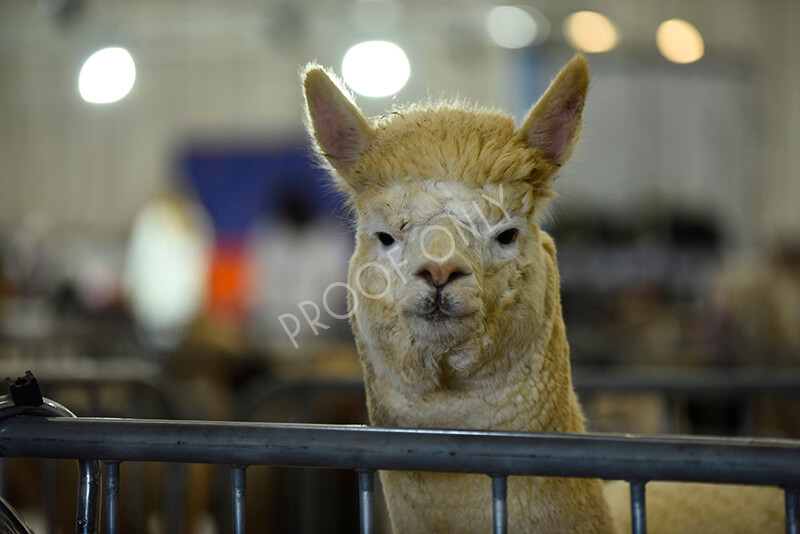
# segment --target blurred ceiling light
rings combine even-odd
[[[79,91],[81,96],[86,102],[100,104],[115,102],[125,97],[133,87],[136,75],[134,62],[129,52],[123,48],[112,47],[99,50],[88,58],[81,69],[79,77]]]
[[[492,40],[500,46],[511,49],[520,48],[531,45],[539,44],[546,40],[549,34],[550,26],[546,17],[539,11],[531,7],[503,6],[496,6],[489,12],[486,23],[488,33]]]
[[[581,11],[569,15],[564,22],[564,31],[565,37],[571,46],[578,50],[589,53],[597,53],[606,52],[616,47],[619,41],[619,34],[613,23],[606,17],[598,13],[590,11]]]
[[[699,60],[704,54],[704,41],[699,31],[689,22],[679,19],[672,19],[664,22],[659,26],[656,36],[657,47],[664,57],[673,62],[684,64]]]
[[[364,96],[373,97],[381,97],[393,95],[405,86],[410,76],[410,66],[407,56],[400,47],[393,43],[385,41],[367,41],[356,45],[349,49],[344,58],[342,68],[344,80],[354,91]]]

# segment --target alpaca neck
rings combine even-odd
[[[371,423],[377,426],[420,428],[453,428],[489,430],[574,432],[584,432],[582,413],[572,388],[567,348],[563,322],[559,314],[553,321],[549,339],[542,351],[531,346],[502,379],[477,381],[468,388],[439,390],[419,395],[398,390],[390,381],[377,376],[367,377],[366,387]]]
[[[502,387],[487,386],[463,391],[440,392],[416,398],[381,389],[380,380],[366,384],[372,424],[383,426],[525,431],[583,432],[583,417],[569,379],[569,363],[566,356],[563,322],[559,316],[554,322],[547,353],[531,351]],[[394,532],[488,532],[492,524],[490,480],[484,475],[465,475],[445,473],[417,473],[388,471],[380,473]],[[600,481],[589,479],[553,479],[534,477],[510,477],[508,484],[508,504],[509,532],[580,532],[590,534],[611,534],[613,528]]]

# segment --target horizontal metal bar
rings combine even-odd
[[[601,370],[579,366],[573,366],[573,387],[581,394],[608,393],[654,393],[695,397],[718,396],[764,395],[773,396],[791,396],[800,395],[800,372],[794,369],[766,371],[762,369],[743,369],[727,371],[713,370],[685,370],[660,368],[647,371],[635,370]],[[263,381],[256,384],[246,396],[247,405],[240,408],[240,413],[247,414],[266,403],[288,398],[307,398],[315,395],[338,394],[364,396],[364,385],[362,380],[327,380],[305,379],[288,382]]]
[[[655,369],[650,371],[630,370],[601,371],[577,367],[573,371],[573,385],[579,393],[654,393],[698,397],[721,396],[766,395],[771,396],[800,395],[800,373],[795,369],[790,369],[765,371],[761,369],[743,369],[727,371],[713,370],[701,370]]]
[[[0,421],[0,457],[91,458],[142,461],[185,462],[322,467],[356,470],[401,470],[503,474],[636,480],[674,480],[800,487],[800,441],[671,437],[660,438],[611,435],[386,429],[360,426],[339,426],[79,418],[44,418],[21,416]]]

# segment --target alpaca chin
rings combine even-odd
[[[474,326],[467,326],[464,334],[455,339],[448,340],[443,337],[427,342],[414,334],[415,341],[411,349],[405,352],[396,364],[396,371],[402,379],[404,389],[415,394],[422,394],[443,389],[457,389],[482,366],[482,356],[481,345],[475,341],[476,337]]]
[[[427,346],[431,351],[445,353],[462,342],[473,337],[480,324],[476,314],[457,316],[450,316],[437,311],[421,315],[406,315],[407,327],[420,346]]]

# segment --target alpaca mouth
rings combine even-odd
[[[428,298],[424,304],[417,311],[417,315],[430,322],[440,322],[449,319],[457,318],[460,314],[456,306],[454,306],[451,299],[443,295],[442,290],[437,288],[436,292]]]
[[[474,312],[467,310],[448,299],[442,299],[438,297],[426,306],[420,306],[416,311],[415,315],[431,325],[460,321],[474,314]]]
[[[438,343],[448,339],[450,343],[469,335],[476,327],[476,316],[481,311],[473,303],[465,302],[464,295],[441,289],[428,291],[418,294],[409,307],[405,309],[404,314],[412,322],[409,326],[418,340]]]
[[[423,318],[430,322],[441,322],[450,319],[454,318],[453,316],[443,309],[438,306],[432,310],[422,315]]]

